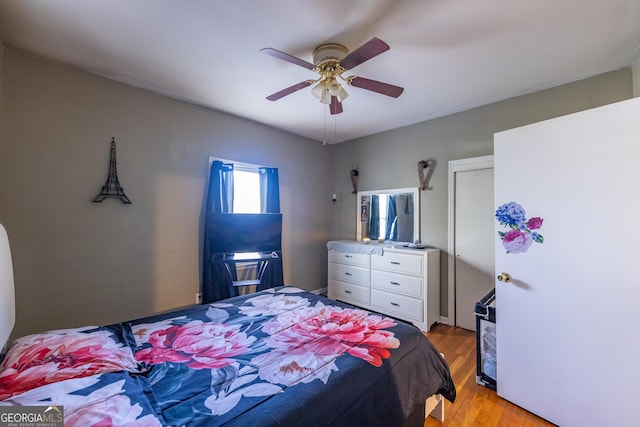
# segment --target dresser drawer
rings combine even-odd
[[[334,262],[339,263],[359,266],[367,268],[371,267],[370,266],[370,260],[371,256],[369,254],[351,253],[340,252],[335,250],[329,250],[329,262]]]
[[[366,286],[369,286],[370,280],[370,270],[366,268],[351,265],[335,263],[329,263],[329,278],[350,282]]]
[[[398,272],[416,275],[423,275],[423,255],[399,253],[385,251],[383,255],[371,255],[371,266],[372,268]]]
[[[337,280],[331,280],[330,278],[328,288],[329,298],[343,301],[355,304],[356,305],[369,306],[369,288]]]
[[[405,275],[401,274],[378,270],[371,270],[371,286],[377,288],[391,291],[389,292],[406,294],[411,296],[422,297],[423,281],[422,277]]]
[[[375,289],[371,289],[371,307],[385,313],[405,319],[423,321],[423,300]]]

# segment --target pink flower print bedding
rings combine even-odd
[[[0,401],[35,387],[68,379],[90,376],[101,373],[123,371],[138,372],[139,368],[131,349],[126,343],[120,328],[90,327],[86,328],[59,330],[26,336],[18,339],[12,344],[0,366]]]

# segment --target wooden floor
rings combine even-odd
[[[497,396],[496,392],[476,383],[476,364],[475,333],[460,328],[439,324],[426,334],[429,339],[444,356],[449,365],[457,391],[457,397],[455,403],[445,402],[445,422],[441,423],[430,416],[425,423],[425,427],[444,426],[471,426],[475,427],[494,426],[553,426],[553,425],[523,409]]]

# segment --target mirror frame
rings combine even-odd
[[[393,195],[411,193],[413,196],[414,211],[413,224],[413,242],[401,242],[391,241],[395,243],[412,243],[416,241],[420,242],[420,192],[418,187],[411,187],[409,188],[389,189],[365,191],[357,191],[356,210],[356,241],[362,241],[361,212],[361,204],[362,196],[367,196],[383,194],[389,195]]]

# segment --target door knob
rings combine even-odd
[[[508,273],[504,272],[501,272],[497,277],[498,281],[504,282],[506,283],[510,282],[512,278],[511,277]]]

